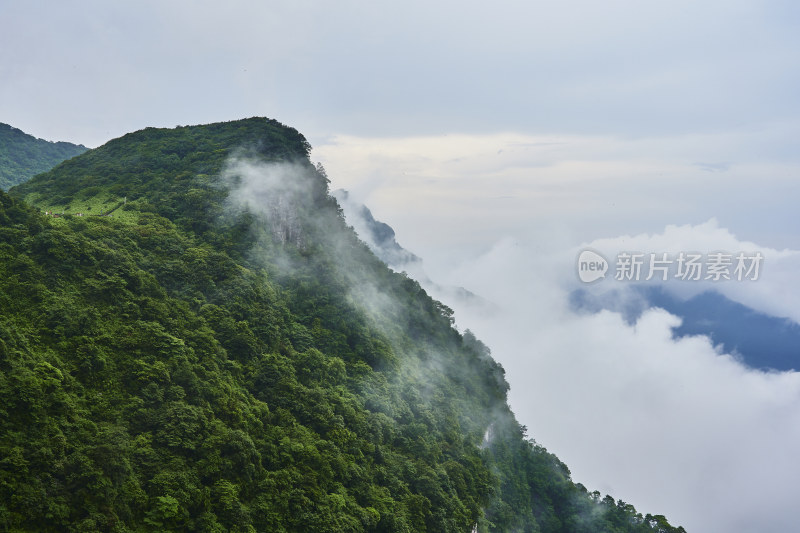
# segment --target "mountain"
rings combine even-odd
[[[0,188],[7,190],[11,187],[27,180],[37,174],[49,170],[59,163],[87,151],[87,147],[64,142],[52,142],[36,138],[6,124],[0,123]]]
[[[730,299],[715,291],[704,292],[684,301],[674,297],[665,291],[653,290],[648,296],[652,306],[662,308],[682,318],[681,325],[673,329],[676,337],[708,335],[715,345],[719,345],[727,353],[735,354],[743,363],[753,368],[765,370],[794,371],[800,368],[800,326],[791,320],[761,313]]]
[[[630,505],[573,483],[566,465],[528,437],[507,406],[505,373],[473,334],[455,331],[451,310],[429,297],[417,282],[386,267],[344,222],[339,204],[329,194],[324,169],[309,162],[309,143],[295,130],[270,119],[256,118],[211,125],[137,131],[91,150],[0,195],[0,525],[11,531],[513,532],[679,532],[663,516],[641,515]]]
[[[681,318],[680,325],[672,329],[675,338],[700,335],[708,336],[715,346],[719,346],[724,353],[734,354],[740,362],[754,369],[786,371],[796,371],[800,366],[800,326],[788,319],[767,315],[736,302],[715,291],[706,291],[686,299],[676,297],[662,287],[639,287],[633,291],[633,297],[621,298],[616,295],[597,295],[583,289],[574,291],[570,297],[572,307],[577,310],[592,313],[605,309],[621,312],[629,323],[634,323],[646,309],[657,307]]]

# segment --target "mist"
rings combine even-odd
[[[466,442],[488,453],[504,453],[524,436],[504,399],[508,390],[503,371],[481,340],[465,329],[467,315],[459,315],[460,335],[450,329],[450,308],[428,298],[419,284],[403,272],[390,272],[370,247],[380,256],[380,247],[370,235],[367,221],[350,216],[345,220],[338,215],[338,206],[326,192],[324,171],[307,164],[274,163],[247,157],[233,157],[222,174],[222,182],[228,189],[229,217],[254,216],[252,261],[265,267],[274,277],[301,280],[307,276],[325,276],[320,282],[345,288],[348,303],[372,328],[372,338],[356,341],[371,344],[379,359],[366,360],[379,371],[372,380],[359,385],[365,392],[369,409],[399,420],[409,416],[408,404],[423,421],[427,411],[450,412],[457,417]],[[457,291],[426,278],[417,258],[390,239],[391,258],[410,259],[431,291],[440,293],[447,306],[453,301],[470,307],[480,317],[500,317],[497,308],[488,301],[463,290]],[[564,477],[561,463],[544,458],[555,479]],[[365,240],[359,240],[350,223],[361,229]],[[313,263],[322,260],[325,270],[315,269]],[[489,323],[470,320],[468,324],[480,327]],[[420,315],[433,325],[418,325]],[[290,280],[286,290],[299,290]],[[460,397],[464,390],[472,391],[468,397]],[[492,501],[501,502],[499,491]],[[529,437],[540,437],[533,430]],[[454,403],[460,407],[452,412]]]
[[[604,280],[588,287],[578,280],[576,258],[587,247],[600,251],[611,261],[621,251],[662,252],[698,251],[759,252],[765,256],[758,281],[684,282],[673,279],[659,286],[682,300],[711,289],[754,310],[797,323],[800,297],[794,278],[799,268],[793,194],[784,190],[793,162],[779,159],[756,160],[755,147],[736,135],[688,139],[634,140],[508,136],[363,140],[342,138],[318,149],[337,186],[347,188],[395,231],[399,242],[423,259],[431,279],[470,290],[494,306],[494,310],[441,296],[454,309],[457,327],[473,331],[506,370],[511,408],[533,437],[568,465],[576,482],[632,503],[642,513],[662,513],[691,532],[782,532],[795,528],[794,487],[800,468],[793,455],[800,444],[800,373],[753,370],[705,336],[677,338],[672,334],[681,319],[640,300],[634,321],[607,300],[638,298],[633,283],[615,282],[613,269]],[[589,290],[608,305],[596,314],[574,309],[570,296],[576,289]],[[699,165],[701,147],[728,166]]]
[[[800,374],[793,372],[764,372],[747,368],[731,355],[720,352],[705,336],[674,339],[671,331],[681,320],[659,309],[648,309],[631,325],[620,312],[602,311],[593,315],[576,314],[568,305],[569,291],[576,286],[571,269],[577,254],[572,250],[543,257],[526,246],[506,241],[453,274],[454,278],[497,304],[503,311],[491,317],[454,303],[458,325],[472,329],[489,347],[508,373],[511,406],[533,436],[568,464],[576,481],[631,502],[643,512],[661,512],[690,531],[785,531],[793,528],[795,501],[792,488],[800,472],[794,453],[800,443]]]

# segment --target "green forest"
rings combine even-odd
[[[87,148],[81,145],[76,145],[66,142],[51,142],[36,138],[6,124],[0,122],[0,189],[7,191],[11,187],[26,181],[35,175],[49,170],[60,162],[85,152]]]
[[[631,505],[574,483],[566,465],[530,437],[508,408],[505,372],[475,335],[454,329],[452,311],[427,295],[417,282],[380,262],[347,224],[329,190],[325,169],[310,162],[310,145],[298,131],[270,119],[254,118],[217,124],[137,131],[81,154],[0,195],[0,531],[207,532],[683,532],[660,515],[641,514]]]

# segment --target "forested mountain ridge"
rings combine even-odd
[[[16,531],[431,531],[562,531],[566,532],[675,531],[662,516],[641,516],[629,505],[588,491],[571,481],[566,465],[527,438],[507,407],[504,372],[477,338],[454,330],[450,310],[429,297],[415,281],[387,269],[346,225],[321,167],[311,165],[308,144],[298,132],[272,120],[257,118],[205,126],[141,130],[77,157],[0,196],[0,528]]]
[[[27,180],[36,174],[47,171],[62,161],[83,153],[88,149],[84,146],[65,142],[52,142],[36,138],[4,123],[0,123],[0,189],[7,190],[11,187]]]

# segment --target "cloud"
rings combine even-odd
[[[344,188],[369,206],[378,219],[390,222],[407,247],[425,259],[433,277],[437,261],[462,260],[490,247],[501,236],[532,237],[569,243],[589,242],[601,236],[643,232],[656,233],[671,224],[701,224],[714,216],[742,240],[755,241],[775,249],[790,247],[800,250],[800,237],[794,229],[797,221],[793,189],[800,162],[784,141],[799,134],[790,124],[776,124],[764,131],[633,139],[607,136],[537,135],[514,133],[377,138],[338,136],[316,146],[312,155],[323,162],[336,188]],[[708,172],[696,166],[695,161],[728,161],[727,172]]]
[[[727,229],[721,227],[715,218],[697,225],[668,225],[661,234],[626,235],[610,239],[597,239],[587,245],[602,251],[612,263],[620,252],[642,252],[649,265],[649,253],[656,253],[657,258],[663,258],[666,252],[668,261],[675,261],[681,252],[703,254],[703,263],[708,264],[707,254],[721,253],[730,254],[731,264],[729,269],[731,280],[707,281],[708,271],[701,273],[701,281],[675,279],[675,263],[669,265],[668,280],[664,281],[656,274],[650,284],[658,284],[674,295],[686,299],[706,291],[713,290],[753,309],[773,316],[789,318],[800,324],[800,296],[796,281],[797,275],[800,270],[800,250],[777,250],[748,241],[741,241]],[[740,281],[735,277],[736,255],[743,252],[747,258],[762,255],[756,281],[746,276]],[[610,283],[589,287],[595,290],[625,290],[641,284],[615,280],[610,276]],[[644,280],[647,274],[643,271],[641,279]]]
[[[532,135],[517,133],[390,138],[335,137],[312,152],[326,167],[334,185],[355,191],[379,219],[390,222],[401,242],[425,260],[430,277],[467,288],[495,304],[500,311],[488,316],[483,310],[445,300],[456,312],[457,325],[474,331],[507,370],[512,408],[533,437],[568,463],[577,481],[635,504],[642,512],[662,513],[691,531],[783,531],[792,529],[795,511],[791,496],[800,468],[791,456],[800,444],[800,386],[797,373],[767,373],[749,369],[713,346],[707,337],[671,338],[678,318],[657,310],[646,311],[634,324],[610,310],[591,315],[573,313],[568,295],[581,284],[575,275],[578,252],[587,245],[611,256],[625,249],[646,252],[700,251],[761,251],[765,257],[761,278],[754,283],[732,282],[713,286],[733,300],[775,316],[798,317],[796,272],[800,242],[793,189],[799,161],[785,142],[794,125],[777,122],[761,130],[639,138],[575,135]],[[684,299],[709,286],[676,281],[663,286]],[[638,296],[609,279],[596,282],[597,290],[614,286],[622,299]],[[698,161],[726,161],[726,172],[709,172],[697,166]]]
[[[800,473],[800,464],[793,458],[800,443],[800,372],[768,373],[748,369],[730,356],[717,351],[707,337],[673,338],[671,329],[680,323],[678,318],[658,309],[646,311],[631,325],[618,313],[604,311],[591,315],[572,313],[567,296],[574,283],[574,250],[560,250],[557,243],[545,248],[507,238],[473,261],[453,272],[452,279],[496,302],[504,311],[490,318],[456,306],[457,321],[487,343],[506,370],[511,385],[510,402],[520,420],[529,427],[530,434],[568,464],[576,481],[632,503],[642,512],[662,513],[691,531],[720,532],[781,532],[794,528],[794,484]],[[682,229],[700,240],[714,234],[731,236],[725,230],[711,224]],[[650,239],[671,237],[672,229]]]
[[[544,4],[506,0],[490,4],[410,1],[370,5],[350,0],[328,5],[305,1],[256,3],[239,0],[224,4],[202,1],[115,3],[81,0],[64,7],[56,3],[4,3],[0,8],[6,25],[0,37],[0,115],[13,124],[40,136],[95,145],[134,129],[265,115],[293,125],[311,137],[345,132],[360,135],[412,135],[463,132],[509,131],[639,136],[709,132],[750,127],[797,117],[798,36],[791,24],[793,14],[784,2],[749,3],[676,1],[665,4],[620,0],[599,4],[586,0]],[[42,37],[34,41],[25,38],[33,32]]]

